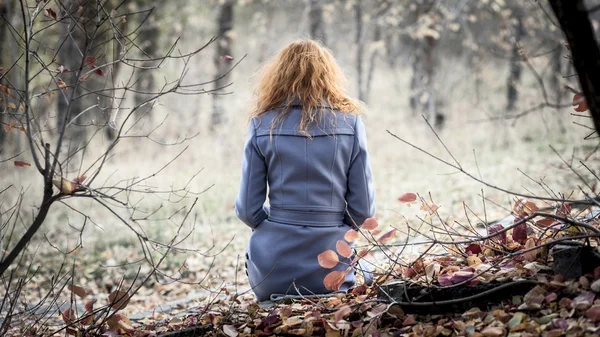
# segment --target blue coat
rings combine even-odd
[[[253,231],[246,253],[246,265],[250,283],[259,301],[268,300],[272,294],[306,295],[331,293],[323,284],[324,277],[332,270],[345,270],[351,260],[340,257],[341,263],[333,269],[324,269],[318,264],[317,255],[328,249],[335,250],[336,244],[354,224],[361,225],[366,218],[375,216],[374,192],[364,124],[358,116],[334,111],[322,122],[308,130],[311,138],[297,131],[302,107],[295,106],[280,126],[273,128],[271,137],[271,123],[278,111],[274,110],[251,120],[244,152],[240,188],[235,204],[236,214]],[[356,282],[355,273],[350,272],[340,290],[346,290]],[[265,205],[268,190],[270,207]]]

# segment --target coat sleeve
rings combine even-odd
[[[347,211],[345,215],[345,223],[352,226],[356,225],[361,226],[366,219],[374,216],[375,210],[375,205],[374,201],[375,193],[372,182],[372,175],[369,156],[367,149],[367,142],[365,128],[361,119],[357,117],[355,128],[355,134],[354,145],[348,174],[346,195]]]
[[[268,217],[267,212],[268,208],[264,206],[267,190],[267,169],[265,159],[258,149],[255,136],[256,132],[254,120],[251,120],[248,130],[248,137],[245,144],[242,165],[242,172],[239,191],[235,201],[235,208],[237,217],[248,226],[254,229],[264,220]]]

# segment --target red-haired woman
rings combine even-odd
[[[330,293],[322,281],[331,270],[346,271],[351,259],[344,259],[333,269],[324,269],[318,264],[317,255],[328,249],[335,249],[336,244],[351,227],[359,226],[375,212],[374,193],[364,125],[359,116],[361,104],[347,95],[345,78],[331,53],[317,42],[310,40],[300,40],[287,45],[264,67],[255,93],[256,101],[252,112],[243,158],[240,188],[235,204],[237,216],[253,230],[247,251],[247,271],[251,285],[259,301],[274,299],[284,295],[309,295]],[[339,290],[346,290],[355,284],[355,272],[349,272]],[[270,207],[264,205],[267,195],[267,186]]]

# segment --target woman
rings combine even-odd
[[[328,249],[335,249],[336,244],[351,227],[358,226],[375,213],[374,194],[364,125],[358,116],[360,104],[348,96],[344,86],[345,80],[339,67],[329,51],[313,40],[300,40],[287,45],[265,66],[256,91],[256,101],[251,117],[242,165],[242,174],[239,193],[236,199],[236,215],[253,230],[246,256],[247,275],[259,302],[283,295],[308,295],[329,293],[322,281],[331,270],[346,270],[351,259],[344,259],[335,269],[324,269],[318,264],[317,255]],[[355,284],[355,273],[348,273],[340,290],[346,290]],[[270,207],[264,205],[268,186]]]

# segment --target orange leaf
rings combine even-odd
[[[326,275],[323,282],[323,283],[327,290],[337,291],[345,281],[345,277],[348,272],[351,269],[349,268],[345,271],[333,271]]]
[[[392,229],[392,230],[384,234],[378,239],[377,240],[378,243],[384,243],[390,241],[395,235],[397,230],[396,229]]]
[[[338,264],[339,260],[338,255],[332,250],[327,250],[317,256],[319,264],[321,267],[329,269],[334,267]]]
[[[438,205],[434,204],[423,203],[419,209],[427,212],[431,214],[435,213],[439,207]]]
[[[27,167],[31,166],[31,164],[23,161],[14,161],[14,165],[18,167]]]
[[[344,239],[349,242],[353,242],[359,237],[359,233],[355,230],[351,229],[352,230],[348,230],[344,236]]]
[[[345,241],[339,240],[338,240],[336,244],[336,249],[338,253],[342,256],[347,258],[351,256],[352,255],[352,251],[350,246]]]
[[[124,308],[128,305],[130,298],[129,292],[118,290],[111,292],[108,297],[111,307],[115,310],[120,310]]]
[[[362,229],[369,230],[373,230],[378,227],[378,221],[373,218],[367,218],[362,225]]]
[[[61,90],[66,91],[68,88],[67,84],[61,79],[59,78],[57,78],[57,83]]]
[[[584,112],[588,110],[588,106],[585,97],[582,93],[577,93],[579,94],[574,95],[572,105],[575,106],[575,111],[580,112]]]
[[[86,290],[83,287],[74,285],[68,285],[67,289],[74,293],[76,295],[82,298],[84,298],[87,294]]]
[[[416,201],[417,197],[416,194],[412,193],[406,193],[404,194],[398,198],[399,201],[404,203],[408,203]]]

